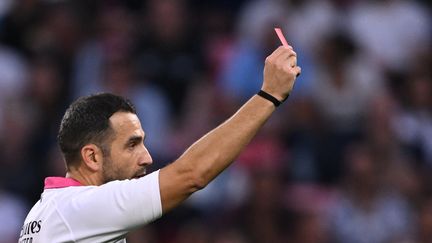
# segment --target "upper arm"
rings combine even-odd
[[[258,96],[254,96],[244,105],[229,119],[208,133],[198,140],[185,151],[182,156],[173,163],[160,170],[159,180],[162,205],[163,212],[166,212],[176,206],[197,190],[201,189],[209,183],[234,161],[240,152],[248,143],[260,128],[270,116],[275,109],[274,104]]]
[[[165,213],[177,206],[194,192],[204,187],[197,182],[196,172],[191,168],[186,167],[188,166],[181,166],[181,161],[177,161],[161,169],[159,175],[159,180],[160,192],[162,207],[162,212]]]

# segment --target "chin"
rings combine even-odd
[[[132,179],[137,179],[141,178],[145,176],[145,174],[140,174],[142,175],[137,175],[131,178]]]

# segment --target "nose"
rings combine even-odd
[[[139,165],[142,166],[147,166],[152,164],[153,162],[152,158],[149,152],[145,146],[143,146],[144,148],[143,154],[140,160],[139,161]]]

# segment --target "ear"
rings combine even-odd
[[[88,144],[84,146],[83,146],[81,150],[81,155],[83,162],[84,165],[89,169],[94,172],[99,171],[102,169],[103,161],[103,155],[101,150],[97,145],[93,144]]]

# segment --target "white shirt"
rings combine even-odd
[[[162,210],[159,187],[159,170],[139,179],[114,181],[98,186],[83,186],[77,181],[71,178],[49,177],[45,179],[45,188],[40,200],[35,204],[27,216],[20,234],[19,243],[30,242],[34,243],[63,242],[109,242],[126,243],[125,236],[130,230],[148,223],[162,216]]]

